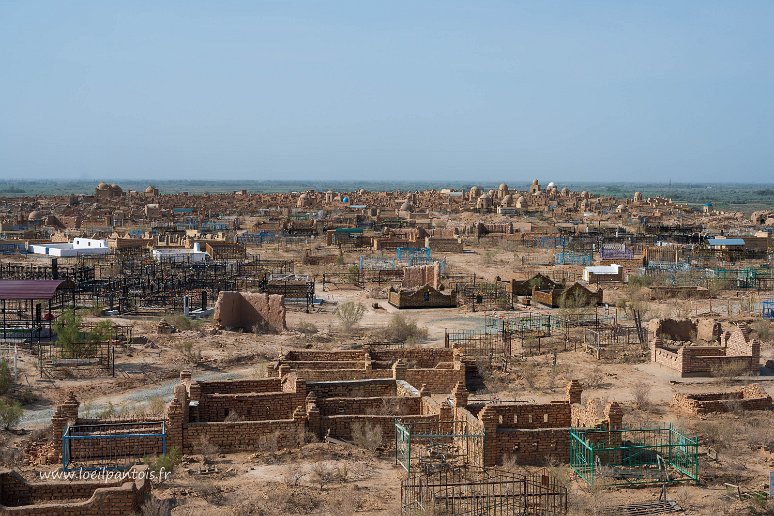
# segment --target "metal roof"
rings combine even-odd
[[[745,241],[740,238],[707,238],[708,245],[713,246],[745,246]]]
[[[0,300],[23,300],[46,299],[53,299],[55,292],[67,281],[63,280],[0,280]]]

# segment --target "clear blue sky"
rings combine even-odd
[[[0,178],[339,179],[527,180],[535,175],[545,181],[628,180],[774,182],[774,1],[611,1],[607,2],[387,1],[80,1],[0,0]]]

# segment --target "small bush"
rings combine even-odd
[[[202,355],[200,350],[190,341],[184,341],[177,344],[178,351],[182,354],[184,359],[188,364],[193,365],[199,364],[202,360]]]
[[[196,448],[198,453],[202,455],[205,463],[209,463],[213,461],[218,454],[219,450],[217,446],[204,436],[201,436],[197,444]]]
[[[172,512],[172,502],[167,499],[159,499],[152,495],[152,496],[147,499],[140,508],[139,515],[142,516],[171,516]]]
[[[721,361],[711,366],[710,372],[713,377],[727,380],[733,378],[740,376],[747,376],[749,373],[749,369],[743,361],[730,360],[728,361]]]
[[[362,304],[351,301],[348,301],[338,306],[335,313],[339,319],[343,329],[348,332],[353,330],[357,326],[364,316],[365,312],[365,308]]]
[[[631,389],[634,399],[635,407],[641,410],[647,410],[650,406],[650,400],[651,386],[643,382],[637,382],[632,385]]]
[[[148,411],[149,415],[160,416],[165,414],[166,408],[166,403],[161,396],[154,396],[148,400]]]
[[[98,413],[97,418],[100,419],[111,419],[117,416],[117,412],[118,412],[116,408],[110,400],[102,411]]]
[[[9,366],[7,360],[0,360],[0,394],[6,394],[9,390],[12,384],[13,380],[12,374]]]
[[[388,341],[400,343],[412,342],[416,342],[427,338],[428,332],[427,328],[420,328],[415,321],[407,318],[400,314],[394,314],[390,320],[384,332],[384,336]]]
[[[310,335],[317,334],[319,331],[315,324],[304,321],[297,326],[296,330],[301,333],[305,335]]]
[[[381,426],[369,423],[359,421],[352,424],[352,439],[355,444],[374,452],[382,443],[382,430]]]
[[[20,421],[23,414],[23,409],[21,405],[18,401],[10,403],[0,399],[0,426],[6,430],[16,426]]]
[[[182,454],[178,448],[173,447],[168,450],[166,454],[160,455],[149,459],[146,458],[145,463],[149,469],[157,474],[161,471],[170,472],[174,471],[175,467],[180,464],[182,458]]]
[[[316,462],[312,467],[311,474],[311,480],[319,485],[320,490],[323,490],[326,485],[335,479],[335,472],[323,462]]]

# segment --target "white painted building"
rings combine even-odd
[[[47,255],[55,257],[66,257],[104,255],[110,252],[107,240],[82,238],[75,238],[72,243],[62,243],[30,244],[29,251],[35,254]]]
[[[209,254],[203,251],[201,251],[199,243],[194,243],[193,249],[183,248],[157,248],[152,251],[152,254],[155,259],[160,262],[165,261],[177,262],[200,263],[205,261],[209,258]]]

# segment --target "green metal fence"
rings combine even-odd
[[[395,442],[395,462],[399,464],[410,474],[417,464],[422,464],[424,469],[453,464],[464,464],[476,466],[483,466],[484,453],[484,432],[469,428],[467,420],[429,421],[407,423],[396,419],[395,424],[396,433]]]
[[[572,428],[570,432],[570,466],[578,476],[592,486],[599,482],[609,485],[639,485],[669,483],[689,481],[699,482],[698,459],[698,437],[688,437],[669,424],[663,424],[646,428],[613,430]]]

